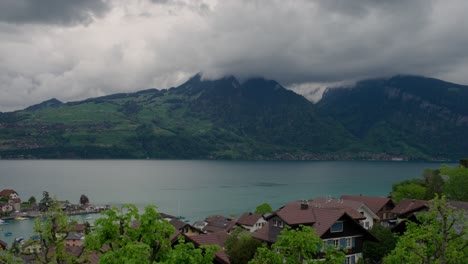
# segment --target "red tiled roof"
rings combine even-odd
[[[368,207],[375,213],[379,212],[387,203],[392,201],[391,199],[387,197],[373,196],[350,195],[343,195],[339,198],[346,200],[350,200],[362,202]]]
[[[11,189],[5,189],[1,191],[0,192],[0,196],[9,196],[13,193],[16,193],[17,195],[17,192]]]
[[[192,241],[196,246],[207,245],[217,245],[221,247],[223,247],[225,242],[229,235],[225,232],[217,232],[219,233],[202,234],[194,236],[185,236],[187,240]]]
[[[265,226],[253,233],[252,232],[252,237],[265,241],[272,243],[276,242],[276,237],[272,237],[270,234],[269,226],[267,223]]]
[[[429,207],[429,201],[422,200],[408,199],[403,199],[403,200],[399,202],[391,212],[394,213],[403,215]]]
[[[241,225],[252,226],[256,224],[258,220],[262,218],[263,217],[259,214],[252,213],[248,212],[250,213],[244,213],[237,221],[238,224]]]
[[[315,209],[316,221],[312,226],[316,231],[318,236],[320,237],[327,232],[335,222],[337,222],[345,213],[347,213],[342,210],[333,208],[317,208]]]
[[[353,219],[358,220],[365,219],[365,218],[362,214],[357,211],[361,206],[365,205],[363,202],[351,200],[338,199],[332,198],[319,197],[310,201],[310,206],[314,207],[323,208],[333,208],[342,209],[346,211]]]
[[[228,232],[235,226],[236,221],[230,218],[218,215],[214,215],[216,216],[211,216],[206,218],[205,221],[207,224],[204,228],[203,230],[208,231],[206,232],[214,233],[223,231]]]
[[[223,248],[224,244],[227,239],[229,235],[225,232],[217,232],[219,233],[203,234],[202,234],[194,236],[186,236],[185,234],[186,241],[194,243],[196,247],[198,247],[202,245],[217,245]],[[221,263],[229,264],[230,263],[228,257],[222,248],[221,250],[215,253],[215,258]]]
[[[277,210],[275,213],[277,215],[289,225],[306,224],[311,224],[315,222],[315,216],[313,213],[313,207],[309,206],[305,209],[301,209],[302,201],[296,201],[292,202]]]

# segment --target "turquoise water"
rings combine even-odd
[[[441,163],[397,162],[370,162],[356,161],[342,162],[328,161],[322,162],[300,161],[173,161],[138,160],[18,160],[12,161],[0,160],[0,189],[10,188],[16,190],[22,199],[26,200],[33,195],[39,201],[44,190],[62,200],[68,200],[73,203],[78,203],[81,194],[86,194],[93,204],[113,204],[132,203],[142,207],[148,204],[153,204],[159,206],[159,211],[175,215],[184,215],[192,222],[214,214],[232,215],[254,210],[257,205],[266,202],[277,208],[292,200],[307,199],[319,196],[339,196],[343,194],[387,195],[391,189],[391,183],[420,176],[425,168],[438,168]],[[2,229],[0,239],[8,241],[20,236],[28,236],[32,229],[32,220],[14,221],[7,225],[0,225]],[[3,237],[4,231],[13,231],[13,237]]]

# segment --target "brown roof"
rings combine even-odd
[[[391,202],[393,203],[391,199],[387,197],[373,196],[352,195],[343,195],[339,198],[347,200],[359,201],[362,202],[368,207],[375,213],[379,212],[387,203]]]
[[[429,201],[412,199],[404,199],[397,204],[391,212],[394,213],[401,215],[405,215],[413,212],[428,208],[429,206]]]
[[[16,193],[17,195],[17,192],[11,189],[5,189],[1,191],[0,192],[0,196],[9,196],[13,193]]]
[[[256,224],[258,220],[262,218],[262,215],[249,212],[250,213],[245,213],[241,215],[241,217],[237,220],[237,224],[241,225],[252,226]]]
[[[302,208],[303,201],[296,201],[288,204],[276,211],[275,213],[289,225],[308,224],[312,224],[317,222],[317,217],[320,217],[321,214],[328,214],[329,211],[337,212],[336,214],[344,215],[342,213],[347,213],[350,217],[356,220],[365,219],[360,213],[353,209],[344,207],[332,207],[326,208],[315,206],[318,204],[310,203],[306,206],[308,208]]]
[[[224,248],[224,244],[227,239],[229,235],[225,232],[217,232],[219,233],[203,234],[202,234],[194,236],[185,236],[186,240],[186,241],[193,242],[196,247],[198,247],[202,245],[217,245],[221,247],[221,250],[215,253],[215,259],[220,263],[230,264],[227,254],[224,251],[223,246]]]
[[[270,229],[268,224],[265,225],[265,226],[253,233],[252,232],[252,237],[265,241],[272,243],[276,242],[276,238],[277,234],[272,234],[272,232],[270,232]]]
[[[205,221],[208,224],[204,227],[203,231],[204,230],[211,233],[221,232],[221,231],[225,232],[229,232],[235,225],[236,221],[233,219],[218,215],[214,215],[216,216],[211,216],[206,218]]]

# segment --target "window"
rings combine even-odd
[[[339,240],[338,239],[334,239],[333,242],[335,247],[338,248],[339,246]]]
[[[278,220],[276,219],[273,220],[273,225],[276,226],[278,225]]]
[[[283,221],[278,221],[279,223],[279,227],[283,227]]]
[[[369,223],[367,220],[365,223],[365,228],[368,229],[369,227]]]
[[[352,249],[352,238],[346,238],[346,248],[350,249],[351,247]]]
[[[338,221],[334,223],[330,229],[330,232],[342,232],[343,230],[343,223],[342,221]]]
[[[353,255],[349,256],[346,256],[345,261],[344,263],[347,264],[355,264],[355,256]]]

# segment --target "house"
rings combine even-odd
[[[363,220],[366,218],[356,211],[340,208],[321,208],[314,206],[310,206],[308,201],[296,201],[283,206],[267,218],[268,223],[258,231],[254,232],[252,236],[269,244],[275,243],[282,230],[287,226],[293,228],[297,228],[301,225],[312,226],[324,243],[332,244],[340,248],[346,248],[346,263],[357,263],[362,257],[362,252],[363,242],[367,240],[378,241],[366,229],[359,224],[358,220]]]
[[[203,229],[204,232],[213,233],[220,232],[224,232],[228,233],[232,230],[236,223],[235,219],[233,219],[218,215],[216,215],[205,218],[206,225]]]
[[[395,214],[391,212],[395,205],[392,199],[387,197],[374,196],[352,195],[343,195],[339,198],[346,200],[350,200],[362,202],[378,216],[379,218],[378,222],[383,226],[387,227],[393,225],[395,221]]]
[[[73,247],[81,247],[83,244],[85,237],[86,236],[82,233],[69,233],[65,239],[66,246]]]
[[[212,263],[219,264],[229,264],[230,262],[228,257],[224,250],[224,243],[230,235],[225,232],[218,232],[216,233],[201,234],[196,236],[185,236],[187,242],[191,242],[198,248],[203,245],[217,245],[222,249],[215,253],[215,258]]]
[[[412,199],[403,199],[396,205],[392,211],[397,217],[397,221],[396,225],[392,228],[392,232],[402,234],[406,231],[406,223],[409,221],[420,224],[420,222],[417,218],[417,214],[428,211],[430,202],[429,201]]]
[[[183,234],[189,236],[198,235],[200,234],[200,230],[193,226],[187,223],[181,218],[167,214],[163,213],[160,213],[161,217],[168,221],[171,225],[175,227],[176,231],[180,231],[180,234]]]
[[[262,215],[249,212],[241,215],[235,224],[242,227],[250,232],[254,232],[264,226],[267,222],[263,217]]]
[[[379,218],[366,204],[360,201],[349,200],[332,198],[333,197],[318,197],[310,201],[310,206],[321,208],[335,208],[350,209],[358,212],[366,218],[358,221],[365,229],[369,229],[373,227],[374,222],[378,222]]]
[[[6,197],[8,198],[8,202],[12,205],[14,210],[16,211],[20,211],[21,207],[21,200],[17,192],[11,189],[5,189],[0,192],[0,197]]]
[[[392,211],[397,217],[399,219],[405,219],[412,215],[416,213],[423,212],[427,211],[429,208],[429,201],[412,199],[403,199],[396,205]]]

